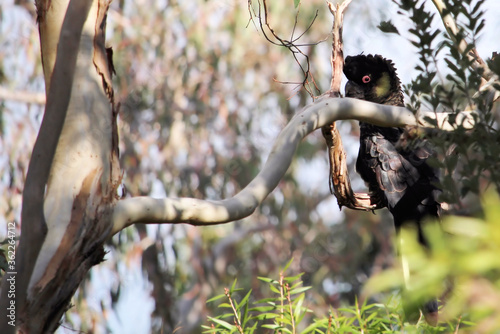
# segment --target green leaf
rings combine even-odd
[[[236,282],[237,284],[237,280],[236,278],[233,282],[232,286],[231,287],[230,292],[231,294],[234,290],[235,292]]]
[[[365,322],[367,322],[367,323],[371,321],[373,319],[379,315],[375,312],[373,313],[372,313],[367,317],[365,318]]]
[[[236,303],[236,308],[238,308],[238,309],[243,305],[247,304],[249,298],[251,294],[252,290],[249,290],[249,291],[242,300],[238,303]]]
[[[251,317],[249,317],[249,303],[247,302],[245,302],[245,305],[243,315],[241,320],[242,324],[242,327],[245,328],[247,324],[248,321],[251,320]],[[254,325],[255,328],[256,324],[256,322]],[[250,295],[250,291],[249,294],[247,295]]]
[[[312,288],[309,286],[305,287],[302,287],[294,289],[293,289],[289,291],[290,295],[298,294],[306,291]]]
[[[303,294],[296,298],[294,308],[294,315],[293,315],[296,320],[299,320],[301,312],[306,311],[306,310],[302,309],[304,308],[302,307],[305,296],[305,294]]]
[[[261,313],[254,317],[257,320],[265,320],[277,318],[281,316],[280,314],[270,313]]]
[[[281,291],[273,285],[270,285],[270,287],[271,291],[272,291],[278,294],[281,294]]]
[[[292,257],[289,261],[281,271],[281,272],[285,272],[289,267],[292,263],[293,262],[293,258]]]
[[[265,298],[255,302],[254,304],[270,304],[274,305],[276,303],[277,299],[275,298]]]
[[[274,284],[278,284],[279,282],[273,279],[265,277],[256,277],[260,280],[268,283]]]
[[[249,309],[249,312],[263,313],[271,311],[276,310],[276,307],[274,306],[256,306],[258,307],[253,307]]]
[[[286,277],[285,276],[284,281],[289,282],[291,282],[299,280],[304,273],[301,273],[297,275],[292,277]],[[298,282],[300,283],[296,283],[298,284],[302,284],[302,282]]]
[[[228,303],[223,303],[218,306],[220,308],[232,308],[232,306]]]
[[[399,35],[399,31],[398,30],[390,20],[386,21],[381,21],[379,25],[376,27],[379,28],[382,32],[387,33],[394,33],[398,35]]]
[[[319,333],[324,333],[321,331],[319,331],[319,328],[328,328],[328,322],[329,322],[328,318],[324,318],[324,319],[317,320],[313,323],[304,329],[301,333],[304,334],[310,333],[314,331],[314,333],[317,331],[321,332]]]
[[[294,0],[294,7],[297,8],[299,6],[300,2],[300,0]]]
[[[226,329],[231,330],[231,331],[236,329],[236,327],[225,321],[215,318],[209,317],[209,320],[221,326]]]
[[[216,296],[212,298],[211,297],[208,301],[207,299],[207,303],[215,301],[222,298],[226,297],[226,295],[225,294],[221,294]]]

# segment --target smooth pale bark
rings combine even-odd
[[[300,113],[294,117],[282,131],[275,142],[269,157],[259,174],[242,190],[232,198],[218,201],[212,201],[190,198],[167,198],[135,197],[121,200],[116,204],[113,214],[114,225],[112,233],[116,233],[122,229],[135,223],[186,223],[194,225],[204,225],[219,224],[240,219],[250,215],[277,185],[289,167],[296,149],[301,140],[313,131],[335,121],[340,120],[354,119],[375,124],[381,126],[394,126],[415,125],[434,128],[433,124],[429,123],[428,119],[436,120],[439,128],[445,131],[451,131],[455,128],[447,121],[448,114],[437,114],[433,112],[421,112],[416,116],[406,108],[386,106],[349,98],[325,98],[307,107]],[[473,112],[462,112],[457,118],[457,122],[467,128],[474,126]]]
[[[118,166],[116,115],[110,82],[111,74],[104,44],[105,17],[110,1],[86,0],[36,1],[47,97],[47,105],[39,134],[32,154],[23,196],[21,235],[17,253],[16,300],[17,330],[26,333],[39,333],[52,332],[59,326],[59,322],[78,286],[91,267],[102,260],[104,253],[103,245],[111,229],[111,209],[116,199],[116,189],[121,179]],[[2,319],[0,326],[0,333],[11,333],[15,328],[4,323],[5,304],[11,302],[5,295],[6,289],[2,288]]]

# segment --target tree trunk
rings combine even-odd
[[[10,305],[15,305],[15,310],[1,316],[0,333],[14,333],[13,319],[21,333],[43,333],[55,331],[78,286],[91,267],[103,260],[104,252],[103,244],[112,229],[111,213],[117,198],[117,188],[121,180],[121,173],[119,169],[116,118],[117,112],[114,102],[111,81],[112,63],[104,45],[106,16],[110,1],[104,0],[66,0],[58,1],[36,0],[47,100],[47,105],[39,134],[33,150],[23,195],[21,235],[16,256],[16,267],[10,274],[6,274],[2,283],[1,309],[4,313]],[[9,293],[15,285],[14,297]]]

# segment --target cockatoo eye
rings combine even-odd
[[[371,81],[371,77],[369,75],[365,75],[364,77],[363,75],[362,82],[365,83],[369,83]]]

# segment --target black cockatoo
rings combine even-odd
[[[425,218],[430,216],[438,217],[440,208],[437,198],[440,191],[436,185],[438,181],[438,175],[436,170],[429,166],[426,160],[434,153],[425,140],[417,139],[413,140],[410,145],[404,128],[376,126],[365,122],[360,122],[360,146],[356,165],[356,169],[368,186],[370,193],[384,204],[389,210],[393,216],[397,232],[403,224],[414,224],[418,227],[419,243],[428,247],[421,228],[421,224]],[[379,55],[358,55],[345,58],[344,73],[348,79],[345,89],[345,96],[382,104],[396,106],[405,106],[400,82],[393,63]],[[436,322],[438,309],[437,300],[433,300],[423,305],[423,312],[430,323]]]

